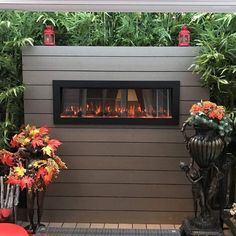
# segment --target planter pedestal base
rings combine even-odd
[[[32,234],[45,232],[46,230],[46,226],[43,224],[39,224],[41,225],[34,224],[34,227],[31,226],[33,225],[27,225],[25,228],[26,231],[30,234],[30,233]]]
[[[217,228],[204,229],[198,228],[192,224],[192,220],[189,218],[190,219],[185,219],[182,224],[180,228],[180,230],[181,236],[215,236],[222,236],[224,235],[222,229],[220,228],[217,229]]]

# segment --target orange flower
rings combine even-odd
[[[211,111],[211,113],[210,111],[208,115],[210,119],[211,118],[214,119],[217,118],[217,114],[218,115],[216,111]]]
[[[209,101],[203,101],[202,104],[204,110],[207,111],[213,109],[214,109],[218,106],[216,104]]]
[[[223,120],[222,119],[225,115],[225,111],[224,107],[220,106],[218,106],[216,112],[217,110],[217,117],[219,120]]]
[[[202,107],[197,104],[196,104],[192,105],[192,106],[190,110],[190,112],[194,112],[194,113],[198,112],[203,111]]]
[[[225,111],[224,107],[220,106],[216,106],[216,108],[208,113],[209,118],[215,119],[222,120],[222,119],[225,115]]]

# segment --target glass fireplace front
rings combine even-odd
[[[53,81],[54,111],[54,123],[59,124],[79,124],[92,123],[96,124],[100,123],[109,124],[113,124],[117,123],[124,124],[178,124],[179,108],[179,81],[145,81],[140,82],[134,81]]]

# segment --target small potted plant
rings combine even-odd
[[[189,118],[185,121],[181,130],[184,136],[189,151],[191,155],[200,167],[208,167],[210,163],[214,160],[220,155],[224,148],[230,141],[230,135],[233,129],[231,124],[232,122],[228,115],[226,113],[225,108],[214,103],[209,101],[202,101],[192,105]],[[187,125],[193,126],[196,131],[195,135],[189,138],[186,134],[185,129]]]
[[[231,124],[232,122],[228,115],[227,115],[224,107],[223,106],[219,106],[212,102],[208,101],[202,101],[195,104],[193,104],[190,110],[190,116],[187,120],[188,125],[192,125],[195,127],[210,129],[214,131],[222,137],[226,138],[225,142],[226,140],[228,143],[227,137],[228,139],[233,129]]]

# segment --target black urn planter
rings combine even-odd
[[[195,126],[196,135],[186,139],[188,139],[187,143],[187,147],[191,156],[200,168],[208,168],[211,163],[212,163],[219,157],[223,150],[225,145],[224,142],[220,136],[216,134],[214,130],[204,127]],[[185,133],[185,137],[187,137],[186,135]]]
[[[219,213],[215,212],[213,205],[215,196],[218,192],[220,180],[223,180],[224,175],[216,163],[225,147],[225,141],[218,135],[216,131],[207,127],[194,126],[195,130],[195,135],[188,137],[185,131],[188,122],[185,122],[181,130],[185,138],[186,146],[192,159],[191,163],[188,165],[181,163],[180,168],[184,171],[187,178],[192,184],[192,188],[193,202],[195,215],[184,220],[180,230],[182,235],[223,235],[223,233],[220,221]]]

